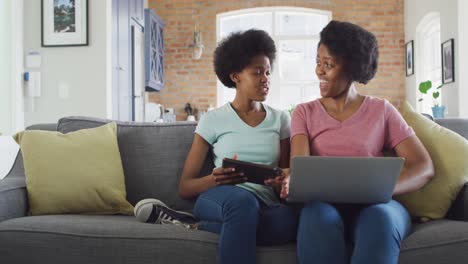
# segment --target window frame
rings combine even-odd
[[[415,67],[416,75],[416,101],[417,111],[423,113],[431,114],[432,112],[430,108],[433,104],[432,92],[434,91],[435,87],[439,86],[442,82],[441,75],[439,79],[433,79],[433,72],[440,75],[441,71],[441,55],[440,51],[441,29],[440,13],[436,12],[432,12],[427,14],[421,19],[416,28],[416,53],[415,51],[416,61]],[[433,88],[425,96],[419,92],[419,84],[427,80],[431,80]],[[432,54],[432,57],[427,57],[425,51],[428,45],[434,45],[433,50],[427,54]],[[427,40],[434,36],[433,35],[438,33],[438,40],[433,43]],[[438,90],[440,94],[438,101],[442,101],[442,90]],[[435,61],[436,64],[431,64]],[[420,101],[421,97],[424,100]]]
[[[332,11],[308,8],[277,6],[273,7],[266,7],[250,8],[226,12],[217,14],[216,19],[216,38],[218,43],[221,39],[221,20],[231,17],[256,13],[271,13],[271,26],[272,34],[271,36],[277,47],[277,58],[275,62],[272,66],[274,70],[272,73],[270,94],[266,102],[277,109],[280,104],[280,97],[281,91],[279,87],[294,85],[301,85],[301,92],[304,96],[304,91],[314,85],[318,88],[319,80],[314,80],[310,81],[304,80],[285,81],[280,79],[280,73],[279,62],[281,59],[281,52],[279,52],[279,42],[286,40],[315,40],[319,39],[319,35],[296,34],[294,35],[281,35],[277,34],[276,15],[280,12],[291,12],[323,15],[327,17],[330,22],[332,19]],[[225,99],[225,95],[233,92],[226,89],[226,87],[217,79],[217,105],[218,107],[226,103]],[[311,69],[312,73],[313,75],[313,69]]]

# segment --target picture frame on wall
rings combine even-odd
[[[405,44],[405,54],[406,76],[410,76],[414,74],[414,46],[413,39]]]
[[[447,83],[454,82],[455,80],[454,58],[454,39],[449,39],[441,44],[442,66],[442,83]]]
[[[41,0],[41,43],[42,47],[53,47],[76,46],[84,46],[88,45],[88,0]]]

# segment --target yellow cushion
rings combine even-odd
[[[24,161],[27,191],[31,215],[50,214],[83,213],[88,214],[132,214],[133,207],[126,199],[126,193],[123,169],[117,141],[117,126],[114,122],[96,128],[80,130],[66,134],[51,131],[29,130],[18,133],[13,137],[20,146]]]
[[[428,151],[432,159],[435,169],[435,177],[421,189],[415,192],[394,197],[399,201],[407,208],[410,214],[423,220],[444,218],[451,205],[464,183],[468,181],[468,141],[456,133],[439,125],[418,113],[415,112],[410,105],[406,101],[401,110],[401,114],[406,121],[414,130],[416,134]]]

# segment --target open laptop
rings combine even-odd
[[[404,159],[399,157],[336,157],[314,156],[299,156],[292,159],[288,202],[306,202],[314,200],[335,203],[384,203],[390,201],[394,189],[404,163]]]

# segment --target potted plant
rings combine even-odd
[[[436,118],[444,118],[445,106],[441,105],[439,101],[440,93],[439,89],[440,90],[443,86],[443,84],[442,84],[437,87],[433,89],[432,93],[433,101],[434,106],[432,107],[433,117]],[[419,84],[419,91],[423,94],[428,94],[428,91],[432,89],[432,82],[428,80]],[[421,98],[417,101],[421,101],[424,99],[422,98]]]

